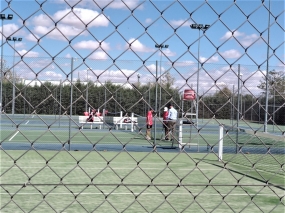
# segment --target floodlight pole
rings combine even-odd
[[[86,112],[88,112],[88,94],[89,86],[88,88],[89,84],[89,79],[88,72],[90,69],[91,68],[87,68],[86,73],[87,71],[87,78],[86,82],[87,80],[86,89]],[[92,71],[92,68],[91,69]]]
[[[151,86],[150,81],[151,79],[149,77],[148,81],[149,79],[149,105],[150,103],[150,94]]]
[[[240,112],[240,98],[241,98],[240,94],[241,90],[240,85],[241,81],[240,77],[243,75],[240,73],[240,64],[238,64],[238,82],[237,97],[238,101],[237,99],[237,124],[236,139],[236,153],[238,153],[238,149],[239,135],[239,128]]]
[[[241,116],[243,116],[243,97],[241,96],[243,96],[242,92],[243,82],[242,78],[243,74],[241,73],[239,74],[240,78],[239,80],[241,81],[240,88],[240,103],[241,101],[240,106]]]
[[[74,65],[74,61],[78,60],[76,58],[75,60],[72,56],[71,61],[71,66],[70,81],[71,81],[70,88],[70,111],[69,126],[69,142],[68,140],[69,146],[69,152],[71,148],[71,123],[72,115],[73,111],[72,113],[73,103],[73,77]]]
[[[205,32],[210,26],[209,24],[204,24],[206,25],[200,24],[192,24],[190,25],[191,29],[198,29],[199,31],[198,49],[198,62],[197,79],[197,85],[196,92],[198,100],[197,99],[196,108],[196,123],[198,129],[199,118],[198,120],[199,112],[199,87],[200,75],[199,77],[200,73],[200,30],[202,30],[204,34]]]
[[[140,77],[141,77],[139,73],[137,74],[138,82],[138,88],[140,85]]]
[[[12,95],[13,93],[12,98],[12,114],[14,117],[15,109],[15,82],[16,84],[15,77],[15,52],[16,54],[15,45],[16,41],[20,41],[21,43],[22,39],[22,38],[13,37],[13,39],[10,37],[8,37],[7,40],[9,41],[13,41],[14,43],[14,49],[13,64],[13,72],[12,79],[13,77],[12,82],[13,82]]]
[[[269,45],[270,39],[269,41],[270,35],[270,7],[271,3],[270,5],[270,0],[269,1],[269,9],[268,26],[268,36],[267,53],[267,63],[266,67],[267,65],[266,74],[266,97],[265,110],[264,127],[264,132],[267,132],[267,127],[268,117],[267,112],[268,114],[268,102],[269,96],[268,98],[269,94],[268,87],[270,86],[268,86],[269,70]]]
[[[161,93],[162,93],[161,90],[161,78],[162,78],[161,74],[161,70],[162,56],[162,50],[163,48],[167,48],[170,46],[166,44],[161,44],[159,45],[155,45],[155,47],[160,49],[161,52],[159,53],[161,54],[160,57],[160,93],[159,104],[158,108],[159,110],[158,114],[159,112],[159,117],[160,119],[160,115],[161,101],[161,96],[162,98]]]
[[[2,107],[3,109],[2,104],[3,104],[2,101],[3,85],[2,86],[3,82],[3,71],[4,73],[3,68],[3,47],[4,33],[3,24],[4,20],[11,20],[13,19],[13,15],[12,14],[8,14],[7,19],[5,14],[0,14],[0,16],[2,24],[2,29],[1,27],[2,32],[1,49],[1,73],[0,90],[0,114],[2,114]]]

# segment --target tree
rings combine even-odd
[[[163,86],[163,87],[168,88],[169,88],[174,85],[175,78],[172,76],[171,75],[169,71],[166,72],[166,73],[162,75],[162,79],[161,82]]]
[[[271,70],[273,71],[269,71],[268,88],[269,93],[272,95],[284,95],[285,93],[285,72],[283,71],[279,71]],[[264,76],[257,87],[265,91],[264,92],[265,95],[266,91],[266,76]]]

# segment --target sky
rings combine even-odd
[[[5,20],[1,29],[4,37],[1,48],[9,66],[14,66],[23,75],[32,77],[39,71],[54,80],[63,77],[69,71],[64,68],[64,64],[69,63],[71,58],[75,58],[74,65],[77,71],[74,78],[95,78],[103,72],[108,73],[109,77],[113,75],[117,78],[131,76],[133,80],[146,81],[154,77],[146,73],[156,71],[156,60],[160,66],[159,71],[173,70],[178,85],[189,86],[196,83],[197,74],[191,74],[197,70],[197,65],[205,67],[202,71],[199,81],[204,90],[215,84],[237,85],[237,77],[234,81],[230,74],[223,76],[230,68],[235,71],[240,63],[243,74],[243,79],[249,79],[245,84],[250,92],[253,82],[258,82],[263,75],[267,65],[267,56],[269,56],[268,65],[273,69],[284,69],[284,26],[285,14],[283,1],[271,0],[250,0],[223,0],[208,1],[200,0],[193,1],[157,0],[153,1],[129,0],[124,1],[58,0],[38,1],[14,0],[10,1],[1,0],[1,14],[13,14],[13,20]],[[191,29],[190,24],[195,24],[211,25],[207,30]],[[5,42],[8,37],[23,38],[21,42]],[[51,65],[43,60],[53,58],[61,62]],[[155,48],[155,44],[168,44],[168,48]],[[140,69],[142,61],[146,68]],[[96,60],[104,61],[99,66]],[[21,67],[26,66],[26,70],[21,71]],[[187,79],[191,79],[191,83],[185,83]],[[253,74],[258,68],[261,72]],[[270,26],[268,39],[268,24]],[[93,70],[88,74],[88,68]],[[268,10],[270,6],[270,17]],[[34,58],[33,63],[30,58]],[[117,61],[114,66],[113,61]],[[141,76],[139,80],[137,74]]]

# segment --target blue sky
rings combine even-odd
[[[33,57],[39,58],[43,57],[101,59],[146,61],[152,66],[156,60],[160,60],[160,52],[154,44],[168,44],[169,48],[163,50],[162,60],[164,65],[168,62],[179,64],[197,64],[198,52],[199,30],[190,29],[190,24],[194,23],[211,25],[204,35],[201,30],[199,57],[200,62],[210,64],[218,64],[266,65],[268,34],[268,13],[269,1],[253,0],[249,1],[239,0],[235,3],[231,0],[223,1],[218,0],[212,1],[197,0],[181,1],[168,0],[142,1],[138,0],[126,1],[96,1],[97,4],[89,0],[79,1],[75,0],[39,1],[19,1],[12,0],[9,6],[6,1],[1,0],[1,13],[14,15],[13,21],[4,20],[4,37],[23,37],[23,42],[15,42],[16,56]],[[270,66],[284,66],[284,1],[271,0],[270,45]],[[13,43],[4,43],[4,56],[14,56]]]

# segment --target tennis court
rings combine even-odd
[[[258,210],[265,212],[281,212],[284,208],[284,168],[280,167],[279,171],[272,170],[273,166],[281,165],[263,158],[263,168],[253,168],[248,164],[237,163],[231,159],[243,159],[249,157],[241,154],[223,154],[228,161],[218,162],[219,123],[207,122],[201,123],[202,130],[198,133],[194,126],[184,125],[182,129],[182,141],[184,145],[179,148],[178,144],[161,140],[162,130],[158,122],[155,142],[146,140],[144,136],[144,118],[140,118],[134,131],[121,129],[116,130],[110,122],[105,122],[102,129],[81,128],[76,119],[67,120],[63,117],[59,118],[49,116],[44,118],[30,116],[26,119],[19,117],[22,122],[18,127],[7,119],[2,119],[1,126],[2,147],[1,156],[1,204],[3,212],[27,212],[31,211],[40,212],[90,212],[94,211],[105,212],[194,212],[207,212],[214,209],[219,212],[238,211],[254,212]],[[259,154],[252,150],[249,158],[255,158]],[[284,148],[281,157],[284,161]],[[232,145],[226,144],[225,150]],[[265,164],[271,171],[264,169]]]
[[[28,150],[1,151],[1,184],[2,212],[52,212],[91,212],[95,210],[102,212],[195,212],[209,212],[214,209],[219,212],[240,212],[246,208],[246,212],[254,212],[258,211],[269,212],[282,212],[284,208],[284,184],[280,183],[275,185],[264,185],[264,181],[258,178],[257,172],[246,167],[235,168],[231,167],[224,168],[223,164],[218,162],[216,154],[194,153],[174,153],[91,151],[77,151],[68,152]]]

